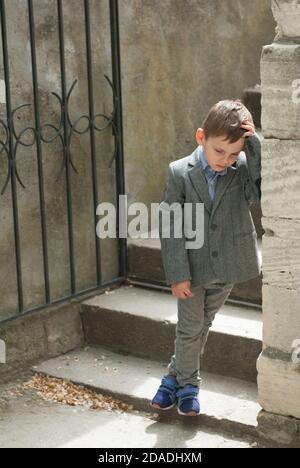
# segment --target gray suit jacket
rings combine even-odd
[[[169,163],[168,179],[166,187],[164,200],[159,204],[159,229],[162,257],[165,273],[166,283],[170,285],[178,281],[191,280],[191,286],[208,283],[213,280],[228,283],[234,283],[248,280],[259,275],[261,268],[258,252],[257,235],[249,207],[252,202],[260,200],[261,162],[261,143],[257,134],[246,139],[244,150],[239,155],[235,164],[227,169],[227,174],[217,178],[217,182],[214,203],[210,199],[206,180],[200,162],[197,157],[197,149],[190,155]],[[163,212],[171,212],[169,205],[178,202],[183,210],[184,203],[204,203],[204,243],[202,247],[197,249],[186,249],[186,237],[177,238],[174,234],[174,222],[171,215],[171,238],[164,238],[162,232]],[[193,218],[193,228],[195,228],[195,219]],[[196,215],[194,208],[192,217]]]

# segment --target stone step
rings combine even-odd
[[[150,406],[150,402],[158,387],[162,376],[165,372],[165,364],[128,355],[113,352],[101,347],[86,347],[85,349],[77,350],[47,361],[34,368],[35,372],[44,374],[58,378],[66,379],[78,384],[84,385],[99,392],[110,395],[134,406],[136,410],[151,412],[158,412]],[[200,428],[207,427],[215,428],[219,431],[227,431],[234,434],[255,436],[256,420],[260,407],[256,401],[257,395],[255,384],[236,379],[225,377],[203,372],[201,390],[201,416],[194,418],[188,418],[178,415],[176,408],[165,412],[159,411],[160,418],[189,421],[189,425],[193,423]]]
[[[129,454],[128,448],[151,448],[151,453],[160,448],[173,448],[194,449],[196,454],[201,448],[250,448],[258,446],[256,438],[234,436],[215,429],[196,427],[185,420],[165,419],[161,421],[158,415],[152,413],[135,410],[123,412],[107,410],[97,410],[84,407],[58,404],[40,399],[33,391],[30,395],[11,397],[10,404],[7,404],[5,411],[1,411],[1,426],[0,449],[17,448],[94,448],[98,450],[98,460],[100,449],[118,448],[118,457],[122,454]],[[123,462],[123,466],[136,466],[134,458]],[[110,462],[113,462],[112,455],[107,451],[110,456]],[[116,459],[116,463],[120,463],[122,459]]]
[[[82,317],[86,340],[88,344],[104,346],[119,352],[125,352],[141,357],[164,362],[169,360],[174,350],[175,329],[177,317],[177,299],[168,292],[154,290],[128,285],[91,298],[82,302]],[[262,321],[261,312],[250,307],[225,304],[217,314],[213,323],[201,364],[201,368],[211,372],[255,382],[257,374],[256,362],[262,346]]]
[[[128,277],[133,283],[136,281],[156,284],[160,283],[165,285],[165,275],[162,261],[160,241],[156,232],[154,231],[156,238],[140,239],[127,239],[128,253]],[[230,299],[239,300],[260,305],[262,302],[262,275],[245,282],[235,284],[235,285],[230,295]],[[258,238],[258,244],[261,253],[261,240]]]

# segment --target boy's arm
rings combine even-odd
[[[165,193],[164,201],[159,204],[159,232],[161,247],[162,257],[165,274],[166,283],[170,285],[179,281],[190,280],[191,277],[187,251],[185,247],[185,239],[182,221],[182,235],[179,239],[174,237],[174,218],[171,205],[177,203],[183,221],[184,217],[184,203],[185,199],[183,189],[180,185],[180,181],[177,178],[171,163],[169,163],[168,178]],[[163,222],[165,218],[165,224],[170,218],[170,238],[163,237]]]
[[[259,202],[261,199],[261,141],[257,133],[253,133],[255,134],[246,138],[244,151],[245,151],[247,162],[246,166],[247,170],[244,180],[244,189],[246,198],[249,204],[253,202]]]

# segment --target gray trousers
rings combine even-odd
[[[195,296],[184,299],[177,298],[178,319],[176,327],[175,352],[168,366],[168,374],[175,375],[180,386],[188,384],[199,386],[201,382],[200,373],[200,359],[203,354],[210,328],[216,314],[225,302],[231,291],[234,285],[217,282],[213,282],[208,284],[190,287]]]

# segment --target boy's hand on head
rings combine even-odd
[[[254,135],[255,131],[255,126],[252,120],[247,119],[245,120],[244,120],[240,128],[242,128],[246,129],[242,137],[245,138],[249,137]]]
[[[190,280],[186,280],[184,281],[176,282],[171,285],[172,295],[178,298],[186,299],[186,298],[194,296],[190,289],[191,285],[191,284]]]

